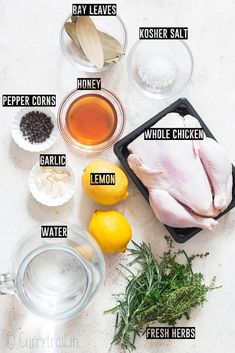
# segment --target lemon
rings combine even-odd
[[[90,234],[94,237],[100,246],[103,252],[108,253],[118,252],[122,252],[126,250],[127,245],[131,238],[132,234],[131,227],[127,220],[123,215],[116,211],[110,210],[100,210],[94,212],[91,218],[89,225],[89,230]]]
[[[93,252],[90,246],[89,246],[85,244],[80,244],[82,245],[77,245],[74,249],[83,257],[87,260],[90,261],[92,260],[93,256]]]
[[[127,198],[128,196],[128,180],[124,172],[120,168],[113,164],[107,161],[103,160],[97,160],[90,163],[86,168],[83,173],[82,178],[82,182],[83,188],[88,197],[89,197],[96,202],[105,205],[112,205],[118,202]],[[115,185],[103,185],[91,184],[91,173],[99,174],[100,173],[115,173]]]

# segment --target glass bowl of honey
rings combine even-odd
[[[94,153],[103,151],[111,147],[120,137],[124,129],[125,121],[124,111],[120,102],[116,96],[106,89],[102,88],[101,90],[75,90],[71,92],[65,97],[60,106],[58,113],[58,126],[62,136],[69,145],[80,151]]]

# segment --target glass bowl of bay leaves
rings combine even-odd
[[[125,53],[127,45],[127,32],[123,22],[119,16],[69,16],[63,25],[61,33],[61,45],[63,53],[68,61],[74,65],[74,67],[80,71],[88,72],[92,73],[105,71],[120,61]]]

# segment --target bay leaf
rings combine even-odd
[[[66,22],[64,25],[65,30],[74,43],[79,47],[80,47],[80,44],[77,38],[76,31],[76,24],[72,22]]]
[[[71,17],[71,21],[74,23],[76,23],[78,16],[76,16],[72,15]]]
[[[120,57],[121,56],[117,56],[117,57],[110,59],[105,59],[105,63],[109,64],[112,63],[117,63],[119,61]]]
[[[103,68],[104,64],[104,55],[99,34],[94,23],[90,18],[89,16],[80,16],[77,20],[75,26],[76,24],[76,32],[77,38],[84,53],[89,61],[91,62],[99,69]]]
[[[100,38],[102,47],[103,48],[104,56],[105,61],[108,62],[107,60],[111,60],[111,62],[116,62],[115,60],[124,54],[122,45],[121,44],[119,41],[110,35],[106,33],[99,31]]]
[[[122,46],[119,41],[110,35],[104,32],[100,31],[98,31],[100,38],[101,43],[103,50],[105,63],[115,63],[119,61],[120,57],[124,54]],[[78,16],[71,16],[71,21],[73,22],[66,22],[65,25],[65,29],[67,33],[73,41],[80,48],[80,44],[77,38],[76,31],[76,23]]]

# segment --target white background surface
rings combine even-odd
[[[218,0],[177,0],[117,0],[119,13],[126,25],[129,37],[128,51],[138,37],[138,26],[189,26],[189,38],[188,43],[193,53],[195,66],[192,80],[181,96],[187,97],[218,139],[224,146],[234,162],[235,64],[235,24],[234,20],[235,0],[222,1]],[[0,80],[1,94],[14,93],[56,93],[58,104],[71,89],[75,88],[78,72],[73,71],[62,55],[59,42],[59,32],[63,22],[71,10],[71,1],[62,0],[18,1],[0,0]],[[67,323],[51,323],[31,316],[13,296],[0,297],[0,352],[33,352],[86,353],[84,352],[107,353],[113,333],[114,315],[103,316],[103,311],[113,304],[112,293],[118,293],[124,286],[124,282],[117,268],[119,262],[126,263],[126,254],[118,254],[106,257],[107,269],[105,284],[92,305],[81,316]],[[182,320],[180,326],[188,325],[196,327],[196,340],[154,341],[146,341],[144,337],[138,340],[137,352],[202,353],[230,353],[234,351],[235,278],[234,259],[235,237],[235,222],[234,211],[232,211],[220,220],[220,225],[214,234],[204,231],[182,246],[186,250],[190,253],[209,251],[210,257],[195,265],[197,270],[202,270],[208,279],[216,274],[223,287],[211,294],[204,308],[194,311],[190,322]],[[37,203],[29,193],[27,182],[29,171],[38,159],[37,154],[31,154],[19,149],[12,140],[10,134],[10,123],[17,110],[13,108],[1,108],[0,148],[1,158],[1,207],[0,272],[8,271],[10,267],[10,255],[20,237],[34,224],[55,220],[65,220],[80,224],[85,229],[92,211],[100,207],[84,197],[79,184],[75,197],[65,206],[49,209]],[[127,119],[126,134],[172,102],[175,98],[165,101],[151,101],[141,96],[129,83],[126,70],[126,57],[110,72],[103,74],[103,86],[115,92],[124,105]],[[151,243],[156,254],[160,254],[164,246],[163,236],[167,232],[157,221],[148,205],[134,185],[130,182],[130,196],[128,200],[115,207],[129,219],[133,229],[133,238],[137,241],[144,240]],[[68,152],[68,161],[74,166],[79,178],[84,167],[91,159],[77,155],[68,150],[61,138],[49,152]],[[45,344],[31,349],[29,345],[33,338],[62,338],[66,335],[70,341],[76,339],[75,347],[61,348]],[[111,149],[98,157],[117,162]],[[114,352],[121,351],[115,348]]]

